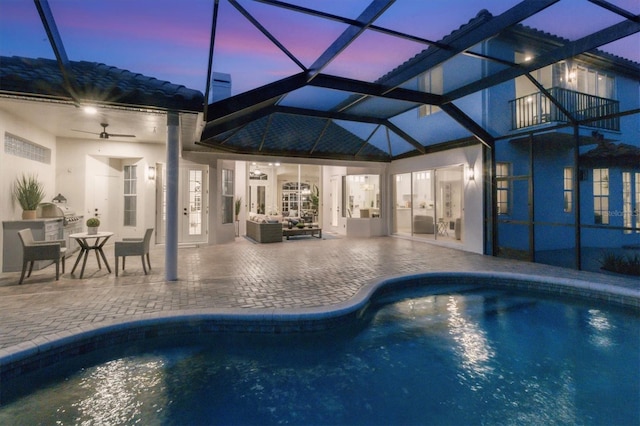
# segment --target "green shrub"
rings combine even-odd
[[[94,217],[91,218],[90,218],[86,221],[86,225],[89,227],[97,227],[100,225],[100,221],[98,218]]]
[[[628,255],[619,254],[612,252],[606,252],[599,260],[602,269],[622,274],[640,276],[640,254]]]

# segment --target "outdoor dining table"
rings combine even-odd
[[[98,232],[94,234],[90,234],[85,232],[86,233],[74,233],[69,236],[77,241],[81,249],[77,259],[71,272],[73,274],[81,258],[84,258],[80,275],[82,279],[87,261],[88,255],[91,250],[95,251],[99,269],[101,269],[101,265],[100,256],[110,274],[111,270],[103,250],[103,247],[108,240],[114,233],[112,232]]]

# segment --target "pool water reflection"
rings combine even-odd
[[[433,288],[400,293],[373,302],[363,322],[338,332],[284,335],[217,334],[197,343],[181,342],[179,347],[153,347],[132,355],[120,356],[77,370],[63,379],[43,385],[36,392],[17,398],[0,408],[0,424],[73,423],[125,424],[139,422],[143,424],[502,424],[640,424],[640,374],[640,318],[639,313],[582,302],[569,302],[497,290],[479,290],[469,287],[452,293],[433,294]]]

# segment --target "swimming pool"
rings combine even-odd
[[[97,359],[82,359],[54,381],[39,384],[39,390],[19,397],[4,395],[10,401],[0,408],[0,424],[80,423],[98,420],[103,424],[139,423],[144,424],[463,424],[640,424],[640,373],[637,368],[640,357],[640,316],[638,312],[591,302],[554,299],[506,289],[479,288],[473,284],[396,290],[374,298],[359,319],[334,330],[292,334],[214,333],[176,345],[176,337],[145,342],[143,347],[116,347],[112,353],[101,352]]]

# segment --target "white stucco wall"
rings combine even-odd
[[[17,118],[6,111],[0,110],[0,134],[3,139],[7,133],[51,150],[51,164],[46,164],[5,153],[4,148],[0,149],[0,221],[15,220],[21,220],[22,210],[18,203],[13,198],[12,191],[16,178],[24,174],[28,175],[33,174],[44,184],[46,196],[44,200],[51,200],[57,193],[55,174],[56,164],[56,142],[53,136],[42,130]],[[2,270],[3,247],[0,243],[0,270]],[[3,233],[0,226],[0,242],[3,241]],[[4,139],[1,144],[4,147]]]

